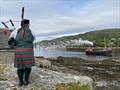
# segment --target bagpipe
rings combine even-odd
[[[4,21],[0,22],[4,25],[5,28],[3,30],[4,35],[7,35],[8,30],[10,30],[10,32],[14,31],[16,28],[14,23],[12,22],[21,22],[23,19],[24,21],[24,7],[22,7],[22,12],[21,17],[21,21],[14,21],[11,19],[9,21],[3,22]],[[16,42],[14,38],[12,36],[10,39],[9,37],[8,44],[10,47],[10,48],[14,48],[16,46]],[[12,30],[11,31],[7,25],[7,23],[11,23],[11,25],[12,25],[14,29]]]
[[[12,25],[14,29],[13,30],[17,29],[16,28],[14,23],[12,22],[21,22],[24,18],[24,7],[22,7],[22,8],[21,21],[13,21],[11,18],[9,21],[3,22],[4,21],[0,22],[4,25],[5,29],[4,27],[3,31],[5,35],[7,34],[7,30],[10,30],[12,32],[7,25],[7,23],[11,23],[11,25]]]

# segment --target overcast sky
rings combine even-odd
[[[120,27],[120,0],[0,0],[0,21],[8,21],[9,19],[16,20],[21,20],[21,9],[24,5],[25,9],[25,18],[30,19],[31,23],[31,29],[35,34],[39,40],[51,39],[62,36],[66,35],[70,35],[87,32],[87,31],[96,30],[107,28],[116,28]],[[16,22],[18,23],[14,23],[17,28],[21,27],[20,26],[20,23]],[[10,24],[6,24],[11,28],[12,28]],[[4,27],[1,23],[0,26],[0,27]]]

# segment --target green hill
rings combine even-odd
[[[109,47],[120,47],[120,28],[112,28],[110,29],[99,30],[83,33],[85,34],[80,34],[72,36],[67,36],[59,38],[58,38],[51,40],[45,40],[38,43],[41,45],[46,45],[44,46],[48,45],[65,44],[67,40],[68,41],[73,40],[77,40],[81,38],[81,39],[86,40],[88,40],[94,42],[95,46],[104,47],[104,42],[105,44],[104,39],[105,37],[108,48]]]

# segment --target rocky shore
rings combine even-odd
[[[59,85],[63,84],[67,85],[68,84],[75,84],[75,83],[81,86],[78,88],[88,88],[85,90],[92,90],[92,81],[93,83],[92,79],[86,76],[80,76],[69,74],[62,73],[47,69],[40,68],[36,67],[33,68],[32,71],[30,78],[30,85],[21,87],[18,87],[18,81],[17,77],[16,70],[13,66],[14,65],[0,65],[0,70],[1,68],[0,75],[0,90],[58,90],[56,89],[61,90],[57,87],[59,87]],[[68,89],[66,90],[70,90],[72,89]],[[65,89],[61,89],[64,90],[65,90]],[[77,89],[80,90],[82,89]],[[63,87],[65,88],[65,86]],[[61,86],[60,88],[62,88]],[[73,90],[75,90],[74,88]]]
[[[83,60],[79,58],[73,57],[62,57],[60,56],[56,58],[51,58],[37,57],[35,58],[36,62],[36,66],[34,67],[33,68],[32,73],[30,77],[30,85],[21,87],[18,87],[18,81],[17,77],[16,70],[13,66],[14,54],[14,50],[4,50],[0,51],[0,90],[120,90],[120,60],[117,58],[112,58],[107,60],[99,61],[92,61]]]
[[[28,86],[18,87],[18,80],[16,72],[16,67],[15,69],[13,63],[14,57],[13,59],[14,53],[14,51],[9,51],[5,50],[0,52],[0,90],[93,90],[93,81],[90,77],[81,75],[75,75],[71,73],[66,73],[61,69],[65,69],[65,67],[62,67],[62,68],[52,64],[51,61],[49,61],[44,58],[35,58],[36,60],[36,66],[32,68],[32,72],[30,76],[30,84]],[[6,56],[10,56],[9,58]]]
[[[75,75],[85,75],[91,77],[94,81],[94,90],[120,90],[120,61],[119,59],[115,59],[99,61],[89,61],[83,60],[79,58],[73,57],[69,58],[71,57],[59,57],[55,59],[50,59],[50,58],[48,59],[52,62],[51,63],[60,67],[65,67],[69,70],[65,71],[66,72],[71,73]]]

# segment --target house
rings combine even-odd
[[[0,49],[8,49],[9,48],[8,43],[8,39],[11,32],[9,30],[0,28]]]

